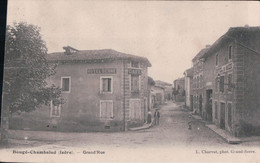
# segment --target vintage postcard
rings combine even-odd
[[[48,0],[8,0],[4,70],[1,115],[1,134],[0,161],[11,162],[155,162],[260,162],[260,6],[260,2],[168,1],[122,1]]]

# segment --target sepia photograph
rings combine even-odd
[[[2,99],[1,108],[0,161],[9,162],[153,162],[260,162],[260,3],[256,1],[127,1],[47,0],[8,0],[5,36]]]

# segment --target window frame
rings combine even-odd
[[[219,115],[218,117],[219,104],[218,101],[215,101],[214,103],[215,113],[214,118],[217,119],[218,119]]]
[[[103,94],[112,94],[113,92],[113,76],[100,76],[100,93]],[[111,91],[103,91],[103,79],[106,79],[107,78],[111,79]]]
[[[227,89],[229,93],[232,92],[232,88],[233,78],[233,73],[228,73],[227,76],[227,83],[228,81]],[[231,81],[229,81],[229,77],[231,74]]]
[[[200,88],[203,88],[203,75],[201,73],[199,79],[200,77]]]
[[[228,61],[232,60],[233,47],[234,46],[230,45],[228,47]]]
[[[219,92],[219,86],[218,77],[216,77],[215,80],[215,92]]]
[[[232,116],[232,102],[229,101],[227,102],[227,121],[228,121],[228,124],[230,126],[232,125],[232,117],[234,117]],[[231,106],[229,111],[229,105]],[[230,112],[229,112],[230,111]]]
[[[137,76],[138,78],[138,92],[140,92],[141,88],[141,84],[140,75],[134,75],[130,74],[130,83],[129,81],[130,86],[130,90],[131,92],[135,92],[137,90],[132,90],[132,76]]]
[[[224,93],[225,91],[225,76],[223,75],[221,75],[219,81],[219,92],[220,92]],[[223,76],[223,83],[221,83],[221,79]],[[222,89],[223,87],[223,91]],[[221,85],[222,84],[224,85]]]
[[[131,64],[131,68],[140,68],[140,62],[136,61],[131,61],[130,66]],[[137,63],[137,67],[133,66],[133,63]]]
[[[61,79],[61,89],[62,93],[70,93],[71,91],[71,76],[62,76]],[[63,79],[69,79],[69,90],[67,91],[63,91]]]
[[[50,117],[61,117],[61,104],[58,105],[59,113],[59,115],[53,115],[52,113],[54,108],[53,105],[53,100],[51,100],[51,104]]]
[[[141,99],[135,98],[131,98],[129,101],[129,115],[128,119],[131,120],[142,119],[142,103]],[[133,111],[130,106],[131,101],[132,102],[138,102],[140,104],[140,108],[138,110],[139,113],[137,114],[141,117],[132,117],[133,113],[131,112]],[[135,109],[134,111],[136,111]]]
[[[114,104],[113,100],[100,100],[100,115],[99,116],[100,120],[105,120],[103,121],[109,120],[113,120],[114,118]],[[112,115],[108,118],[102,118],[102,107],[101,103],[103,102],[107,103],[108,102],[112,103],[112,109],[111,113]]]
[[[219,54],[216,54],[215,59],[215,65],[218,66],[219,62]]]

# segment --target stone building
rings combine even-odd
[[[46,129],[46,126],[53,127],[57,130],[62,131],[114,131],[127,130],[128,127],[141,125],[146,121],[148,106],[148,91],[147,87],[148,81],[148,69],[151,65],[147,58],[136,56],[115,51],[111,49],[97,50],[77,50],[68,46],[64,47],[65,52],[52,53],[47,55],[47,61],[52,64],[56,64],[56,74],[49,79],[49,83],[58,86],[62,89],[62,97],[66,103],[60,105],[56,105],[52,101],[49,106],[31,113],[27,113],[27,117],[34,117],[31,122],[37,124],[35,129]],[[32,130],[35,126],[27,124]]]
[[[185,100],[185,82],[184,77],[180,78],[179,78],[175,80],[174,79],[173,86],[174,86],[173,90],[174,100],[177,102],[184,102]]]
[[[193,101],[192,88],[193,72],[193,68],[189,68],[191,69],[187,69],[184,73],[185,89],[185,106],[189,108],[192,112],[193,110]]]
[[[206,96],[203,101],[207,119],[211,120],[218,126],[236,136],[243,136],[260,134],[260,107],[260,48],[260,27],[250,27],[247,26],[243,27],[239,27],[231,28],[222,36],[204,53],[198,59],[203,62],[203,79],[204,87],[203,91]],[[194,74],[194,79],[197,79],[198,75]]]
[[[164,88],[164,91],[165,95],[164,93],[165,100],[172,100],[172,94],[173,88],[172,84],[162,81],[158,80],[155,81],[156,84],[154,85],[159,86]]]
[[[154,106],[152,107],[156,108],[160,105],[164,104],[165,102],[165,95],[164,97],[165,93],[164,88],[160,86],[153,85],[151,88],[151,94],[153,101]]]
[[[204,49],[203,49],[192,59],[193,69],[193,74],[192,87],[193,105],[194,112],[202,116],[203,117],[205,116],[205,112],[203,108],[206,108],[204,107],[203,106],[203,100],[205,96],[204,81],[204,75],[203,68],[204,64],[200,57],[206,53],[209,48],[208,44]]]
[[[154,110],[153,109],[155,100],[155,97],[152,92],[152,88],[155,84],[155,82],[152,77],[148,76],[148,111]]]

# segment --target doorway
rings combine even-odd
[[[145,123],[147,119],[145,118],[147,117],[146,114],[148,112],[147,105],[147,98],[144,98],[144,121]]]
[[[206,120],[208,121],[212,121],[212,89],[208,89],[210,90],[206,90]]]
[[[220,127],[221,129],[225,129],[225,103],[221,103],[221,107],[220,110],[221,108],[220,122]]]
[[[190,95],[190,108],[192,112],[193,110],[193,95]]]
[[[202,95],[200,95],[199,98],[199,113],[202,117]]]

